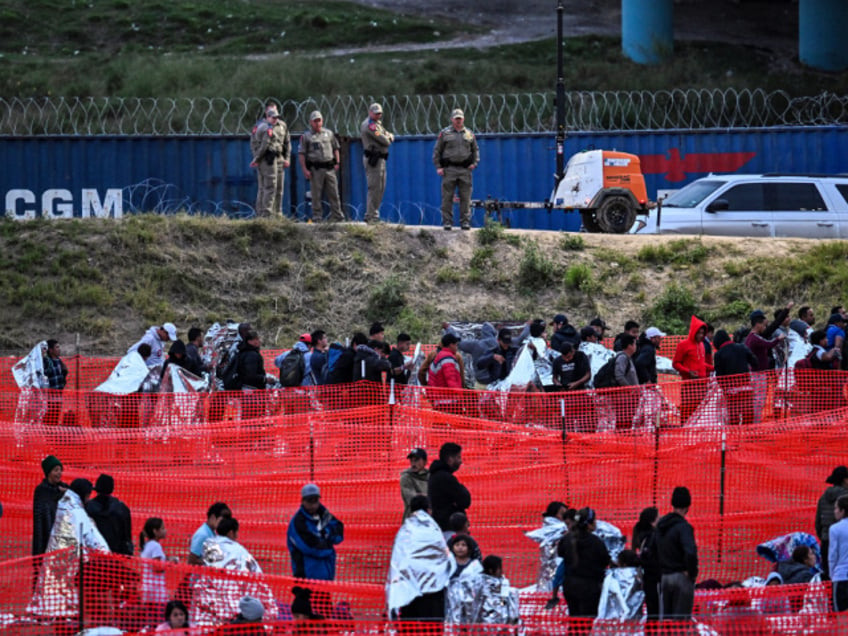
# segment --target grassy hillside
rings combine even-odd
[[[111,220],[0,222],[0,313],[4,326],[0,349],[21,354],[40,338],[57,337],[69,345],[79,332],[85,354],[119,354],[151,324],[172,320],[182,329],[195,325],[205,328],[214,321],[248,320],[257,325],[266,347],[289,346],[301,332],[322,327],[339,340],[377,320],[384,320],[392,337],[401,329],[424,341],[435,341],[443,320],[519,320],[565,312],[578,325],[599,314],[617,329],[631,317],[679,334],[693,311],[719,325],[733,328],[744,322],[752,308],[774,309],[789,300],[813,306],[822,324],[831,305],[847,301],[836,294],[848,287],[848,243],[795,240],[724,239],[586,235],[508,230],[493,226],[467,233],[401,226],[327,225],[311,226],[280,221],[238,221],[216,218],[148,216]]]
[[[458,36],[479,35],[480,27],[379,10],[339,0],[273,2],[269,0],[189,0],[133,2],[126,0],[6,0],[0,8],[0,50],[4,71],[0,78],[0,97],[89,96],[178,97],[185,96],[305,98],[325,94],[503,93],[554,90],[556,45],[554,39],[482,49],[473,48],[334,55],[337,50],[398,43],[435,45]],[[674,58],[656,67],[641,66],[624,59],[619,38],[584,36],[565,40],[565,83],[567,90],[658,90],[678,88],[763,88],[807,96],[825,91],[848,94],[848,74],[815,73],[786,58],[776,60],[753,44],[676,43]]]

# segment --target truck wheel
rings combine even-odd
[[[590,210],[581,212],[582,224],[587,233],[600,233],[603,231],[598,224],[594,210]]]
[[[619,234],[628,232],[634,224],[636,216],[636,211],[633,207],[631,201],[627,198],[623,196],[609,196],[603,201],[596,214],[597,222],[602,231],[608,233],[615,233]]]

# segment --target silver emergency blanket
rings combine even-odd
[[[445,624],[469,624],[474,622],[474,617],[480,586],[480,577],[483,571],[482,566],[476,559],[469,562],[460,574],[452,578],[449,583],[445,600]]]
[[[204,365],[212,369],[212,375],[217,381],[217,388],[223,391],[223,381],[217,377],[217,371],[224,368],[232,355],[237,351],[237,347],[241,340],[238,331],[239,323],[228,321],[223,325],[215,322],[207,331],[204,337],[204,344],[201,352],[201,359]]]
[[[240,544],[227,537],[216,536],[206,540],[203,545],[203,565],[230,574],[252,574],[252,577],[200,574],[194,584],[192,601],[190,614],[194,625],[201,626],[219,625],[230,622],[239,612],[239,600],[247,594],[261,601],[265,609],[263,621],[272,621],[277,619],[277,606],[270,587],[261,580],[262,570],[250,552]]]
[[[790,328],[782,346],[786,346],[788,350],[786,357],[786,364],[779,371],[778,375],[777,388],[784,391],[791,391],[795,385],[794,367],[797,362],[807,357],[813,348],[807,341],[794,330]]]
[[[168,426],[178,426],[203,423],[204,419],[202,399],[202,394],[209,391],[210,376],[204,373],[204,377],[198,377],[175,364],[169,364],[164,371],[159,387],[160,395],[153,398],[153,409],[152,422],[157,425]]]
[[[487,388],[491,391],[500,391],[504,392],[520,388],[526,388],[530,383],[544,386],[553,385],[553,361],[562,354],[549,348],[543,338],[528,338],[518,350],[512,370],[504,380],[492,383]],[[533,351],[528,347],[528,343],[532,343],[536,349],[536,359],[533,358]]]
[[[621,531],[617,527],[610,523],[602,520],[596,520],[596,528],[593,534],[602,540],[606,547],[612,560],[617,560],[619,553],[626,548],[626,540]]]
[[[519,620],[519,601],[518,590],[511,587],[507,577],[496,577],[480,573],[477,594],[474,604],[473,617],[472,623],[487,624],[510,625],[517,624]]]
[[[676,406],[664,396],[661,385],[641,385],[639,403],[633,421],[633,428],[654,430],[658,424],[661,428],[667,425],[676,417],[679,412]]]
[[[568,531],[567,525],[557,517],[546,516],[543,521],[543,526],[534,530],[525,532],[525,536],[539,544],[539,567],[535,585],[528,590],[522,591],[551,592],[553,580],[558,566],[561,559],[557,556],[557,549],[560,541]]]
[[[76,615],[79,610],[78,587],[77,577],[79,570],[79,549],[84,548],[109,553],[108,545],[86,512],[80,498],[75,492],[68,490],[58,503],[56,517],[47,546],[34,593],[27,611],[38,616],[60,617]]]
[[[604,579],[598,611],[598,620],[640,621],[642,617],[642,607],[645,596],[639,569],[634,567],[608,568]]]
[[[605,363],[617,354],[610,349],[608,349],[599,343],[594,343],[586,341],[581,343],[579,348],[589,359],[591,373],[591,377],[586,386],[594,388],[594,379],[599,370]]]
[[[671,375],[679,375],[679,372],[673,368],[672,359],[662,356],[656,355],[656,369],[658,374]]]
[[[43,360],[47,350],[47,345],[46,341],[41,341],[32,349],[28,355],[17,362],[12,368],[12,374],[17,384],[20,389],[34,389],[49,388],[49,383],[44,373]]]
[[[390,616],[396,615],[397,611],[419,596],[440,591],[447,587],[451,576],[456,568],[455,559],[448,549],[442,532],[435,520],[425,511],[417,511],[404,521],[395,538],[393,546],[386,586],[386,602]]]
[[[122,358],[105,381],[94,389],[93,391],[118,395],[126,395],[138,391],[147,378],[153,371],[147,367],[141,355],[134,351]]]
[[[683,425],[686,427],[713,427],[717,424],[723,424],[727,422],[729,418],[724,395],[714,375],[711,375],[707,382],[707,388],[705,396],[699,405],[689,418]]]

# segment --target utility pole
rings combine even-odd
[[[557,36],[556,40],[557,52],[557,75],[555,104],[556,108],[556,167],[554,193],[564,174],[565,163],[564,159],[565,125],[565,99],[563,57],[563,32],[564,0],[558,0],[557,11]]]

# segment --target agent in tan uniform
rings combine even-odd
[[[331,209],[329,221],[344,221],[345,217],[342,211],[339,197],[337,172],[340,166],[339,144],[332,130],[323,127],[323,116],[317,109],[310,114],[310,129],[302,135],[299,147],[299,161],[304,175],[310,182],[312,201],[312,221],[319,222],[323,216],[322,197],[326,193]]]
[[[284,215],[282,211],[282,204],[284,192],[286,170],[289,168],[291,160],[291,143],[289,130],[282,118],[278,118],[273,127],[274,137],[280,140],[282,147],[282,153],[277,159],[277,167],[275,191],[272,207],[272,215],[281,219]]]
[[[454,109],[451,115],[452,125],[441,131],[434,147],[432,160],[437,170],[437,174],[442,177],[441,200],[441,211],[444,230],[451,230],[453,225],[453,196],[455,191],[459,192],[460,206],[460,221],[462,230],[471,230],[471,215],[470,206],[472,187],[472,172],[480,162],[479,149],[474,135],[464,125],[464,112],[459,109]]]
[[[272,215],[275,196],[277,188],[278,162],[283,156],[283,144],[284,138],[275,132],[274,128],[279,118],[276,108],[271,108],[266,111],[265,120],[256,126],[251,137],[251,146],[252,160],[250,166],[257,169],[258,190],[256,204],[256,216],[261,217],[268,217]],[[281,206],[277,210],[277,214],[281,214]]]
[[[385,129],[381,121],[382,115],[382,108],[380,104],[374,102],[369,108],[369,117],[362,122],[361,129],[361,137],[364,154],[363,161],[367,184],[367,200],[366,211],[364,220],[367,224],[379,221],[379,210],[383,197],[386,185],[386,163],[388,156],[388,148],[394,140],[394,135]]]

